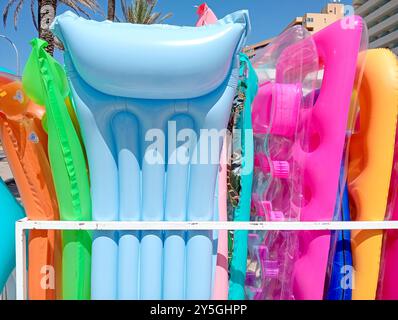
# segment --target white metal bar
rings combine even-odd
[[[16,296],[17,300],[26,300],[27,295],[26,256],[26,236],[25,231],[33,229],[48,230],[254,230],[252,231],[271,230],[297,231],[304,230],[369,230],[398,229],[398,221],[354,221],[306,222],[293,221],[285,222],[245,222],[199,221],[195,222],[187,221],[181,222],[159,221],[87,221],[33,221],[26,218],[17,221],[15,229],[16,233]]]
[[[332,221],[310,222],[291,221],[281,222],[236,222],[230,221],[226,222],[220,221],[184,221],[180,222],[162,221],[71,221],[40,221],[22,220],[17,223],[24,229],[59,230],[250,230],[254,231],[269,230],[297,230],[369,230],[398,229],[398,221]]]
[[[26,218],[17,222],[15,226],[15,232],[16,254],[16,300],[26,300],[27,295],[26,292],[27,283],[26,278],[27,280],[26,271],[26,235],[25,230],[27,229],[24,225],[27,220]]]

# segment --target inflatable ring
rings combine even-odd
[[[2,236],[2,240],[0,243],[0,291],[1,293],[12,271],[15,267],[15,222],[25,216],[24,211],[22,207],[11,194],[4,182],[0,178],[0,199],[1,203],[0,210],[0,232]]]

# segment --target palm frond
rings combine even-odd
[[[59,2],[64,4],[68,6],[78,13],[84,15],[88,17],[89,15],[85,8],[87,8],[94,12],[101,12],[101,8],[98,4],[97,0],[59,0]],[[6,27],[9,14],[13,5],[17,5],[14,11],[14,28],[17,29],[19,15],[26,1],[24,0],[8,0],[8,1],[3,11],[2,15],[3,21],[3,25]],[[35,6],[36,0],[31,0],[30,5],[30,9],[33,22],[36,29],[38,30],[38,26],[37,19],[35,11]]]
[[[72,0],[60,0],[60,2],[69,7],[78,14],[81,14],[87,17],[90,15],[82,8],[79,5],[76,1]]]
[[[151,24],[149,23],[148,23],[153,15],[153,11],[157,3],[157,0],[151,1],[147,0],[148,6],[148,7],[145,18],[143,22],[145,23],[143,24]]]
[[[17,25],[19,14],[25,1],[26,0],[19,0],[19,1],[14,12],[14,27],[16,31],[17,29]]]
[[[148,5],[146,1],[144,0],[136,0],[135,3],[137,3],[137,21],[140,21],[136,23],[142,22],[145,20],[145,16],[147,9]]]
[[[31,3],[30,8],[33,22],[36,29],[37,30],[38,30],[38,26],[37,19],[35,11],[35,0],[31,0]]]
[[[79,1],[76,1],[80,3],[94,12],[102,12],[102,10],[100,6],[98,4],[97,0],[77,0]]]
[[[155,12],[157,13],[154,13],[149,16],[147,16],[147,19],[146,24],[153,24],[160,18],[161,14],[160,12]]]
[[[11,6],[17,2],[19,0],[9,0],[3,11],[3,23],[4,27],[6,27],[8,15],[10,10]]]
[[[94,12],[99,12],[100,10],[99,6],[95,0],[77,0],[79,1],[73,0],[58,0],[62,3],[67,6],[68,6],[74,10],[77,14],[81,14],[87,17],[88,19],[89,15],[89,14],[83,6],[87,7],[89,9]]]
[[[91,10],[96,12],[101,10],[97,2],[97,0],[69,0],[71,1],[78,5],[82,5],[90,9]],[[63,2],[62,0],[59,1]]]
[[[164,22],[166,20],[173,16],[173,13],[170,12],[164,15],[164,16],[157,19],[152,23],[155,23],[160,24]]]
[[[121,0],[122,6],[122,10],[125,21],[132,23],[139,24],[148,24],[161,23],[172,16],[172,13],[169,13],[163,16],[161,12],[153,12],[156,6],[158,1],[156,0],[135,0],[129,5],[127,5],[125,0]]]

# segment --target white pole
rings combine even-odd
[[[244,230],[255,231],[278,230],[288,231],[313,230],[377,230],[398,229],[398,221],[329,221],[307,222],[294,221],[276,222],[257,222],[209,221],[183,221],[179,222],[169,221],[32,221],[25,218],[16,223],[15,229],[16,255],[16,296],[17,300],[23,300],[27,298],[26,252],[26,230],[133,230],[233,230]]]
[[[25,230],[33,229],[42,230],[183,230],[247,230],[251,231],[272,230],[294,231],[307,230],[373,230],[398,229],[398,221],[324,221],[306,222],[298,221],[258,222],[254,221],[248,222],[224,221],[127,221],[42,221],[20,220]]]
[[[26,300],[26,240],[26,236],[24,226],[25,219],[17,222],[16,221],[15,230],[16,256],[16,300]]]

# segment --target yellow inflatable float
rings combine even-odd
[[[349,152],[349,164],[348,183],[351,200],[351,212],[353,220],[361,221],[372,220],[384,220],[386,210],[393,159],[398,109],[398,68],[396,56],[390,51],[386,49],[373,49],[366,52],[366,63],[362,82],[359,93],[360,115],[360,124],[359,131],[352,136]],[[353,261],[355,274],[352,300],[370,300],[375,299],[378,281],[383,234],[382,230],[361,230],[352,232],[352,243]]]

